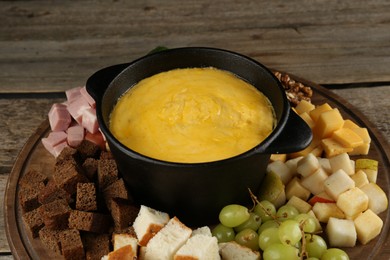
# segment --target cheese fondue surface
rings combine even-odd
[[[209,162],[229,158],[247,151],[259,144],[272,132],[275,122],[274,111],[268,99],[253,86],[229,72],[213,68],[189,68],[187,69],[177,69],[157,74],[143,80],[132,87],[119,99],[111,114],[110,121],[110,130],[121,143],[133,150],[146,156],[165,161],[188,163]]]

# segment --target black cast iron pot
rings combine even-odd
[[[128,185],[136,202],[163,211],[168,212],[171,216],[175,215],[186,224],[193,226],[211,224],[218,220],[218,213],[225,205],[235,203],[247,205],[250,201],[248,187],[256,194],[266,171],[271,153],[289,153],[301,150],[308,146],[312,138],[311,130],[300,117],[292,111],[281,84],[269,70],[261,64],[254,60],[239,54],[225,50],[199,47],[192,47],[167,50],[145,56],[130,63],[117,65],[105,68],[92,75],[86,83],[87,90],[96,101],[96,111],[101,129],[106,138],[121,174]],[[176,163],[157,160],[140,154],[124,146],[110,133],[108,125],[111,111],[120,96],[136,83],[143,79],[158,73],[178,68],[201,67],[210,67],[210,66],[231,72],[255,86],[269,98],[275,110],[277,122],[275,129],[266,140],[247,152],[234,157],[218,161],[203,163]]]

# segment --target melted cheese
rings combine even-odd
[[[191,163],[215,161],[235,156],[247,151],[259,144],[270,134],[274,126],[274,113],[269,101],[261,92],[251,85],[228,72],[212,68],[190,68],[188,69],[177,69],[157,74],[141,81],[126,92],[118,101],[111,114],[110,123],[110,130],[117,139],[126,146],[135,151],[147,156],[165,161]]]

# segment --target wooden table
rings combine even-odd
[[[285,0],[263,1],[231,1],[213,0],[181,1],[175,0],[155,1],[126,1],[122,0],[104,1],[91,0],[81,1],[0,1],[0,183],[0,194],[4,193],[8,176],[11,171],[14,161],[27,139],[45,119],[52,103],[64,100],[64,90],[85,84],[86,79],[95,71],[106,66],[129,61],[144,54],[158,45],[171,47],[194,46],[206,46],[228,49],[245,54],[272,68],[290,73],[327,87],[356,107],[383,135],[386,141],[390,142],[390,103],[390,2],[385,0],[313,1]],[[4,221],[0,220],[0,259],[12,259],[4,230]],[[4,214],[2,206],[0,212],[1,220]],[[0,204],[4,199],[0,195]]]

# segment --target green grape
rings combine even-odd
[[[302,233],[298,222],[294,220],[290,219],[288,219],[281,223],[281,224],[278,230],[279,237],[282,243],[288,245],[294,245],[298,243],[301,239],[302,237]]]
[[[299,254],[299,250],[296,248],[292,246],[276,243],[267,247],[263,253],[263,260],[298,260],[300,259]]]
[[[324,253],[321,258],[321,260],[349,260],[349,257],[346,252],[340,249],[336,248],[328,248]]]
[[[299,212],[294,206],[286,204],[286,205],[281,206],[277,211],[276,215],[278,219],[278,220],[283,221],[288,219],[293,218],[299,214]]]
[[[309,257],[304,260],[321,260],[319,258],[313,257]]]
[[[274,227],[278,228],[279,227],[279,223],[275,220],[270,220],[263,223],[262,223],[258,230],[258,234],[261,235],[262,232],[267,229],[270,228]]]
[[[267,247],[271,245],[271,244],[278,243],[280,244],[281,242],[279,238],[278,232],[278,228],[276,227],[270,227],[263,231],[259,236],[259,245],[260,249],[264,251]]]
[[[238,226],[248,220],[250,216],[250,214],[247,208],[241,205],[235,204],[231,204],[226,206],[220,211],[219,218],[220,222],[224,225],[228,227],[234,227]]]
[[[266,200],[264,200],[257,204],[254,209],[254,213],[255,213],[260,216],[263,223],[269,220],[271,220],[274,218],[271,216],[276,216],[276,209],[273,203],[270,202]],[[264,211],[265,209],[266,211],[266,212]]]
[[[235,241],[239,244],[247,247],[253,250],[258,250],[259,248],[258,242],[259,238],[259,237],[256,231],[253,230],[248,228],[241,231],[235,236]]]
[[[220,223],[212,229],[212,235],[217,238],[217,239],[219,243],[233,241],[235,237],[235,233],[233,229],[234,228],[224,226],[224,225]]]
[[[249,219],[240,225],[234,228],[235,231],[238,232],[239,232],[245,229],[249,228],[255,231],[257,231],[261,224],[261,217],[256,214],[252,212],[251,211]]]
[[[311,233],[315,232],[316,228],[316,223],[315,219],[311,216],[307,214],[302,213],[294,217],[294,221],[295,219],[302,227],[304,232],[307,233]]]
[[[321,236],[312,234],[307,234],[305,235],[306,245],[306,251],[309,257],[312,257],[321,258],[321,257],[327,249],[327,245],[325,241]]]

